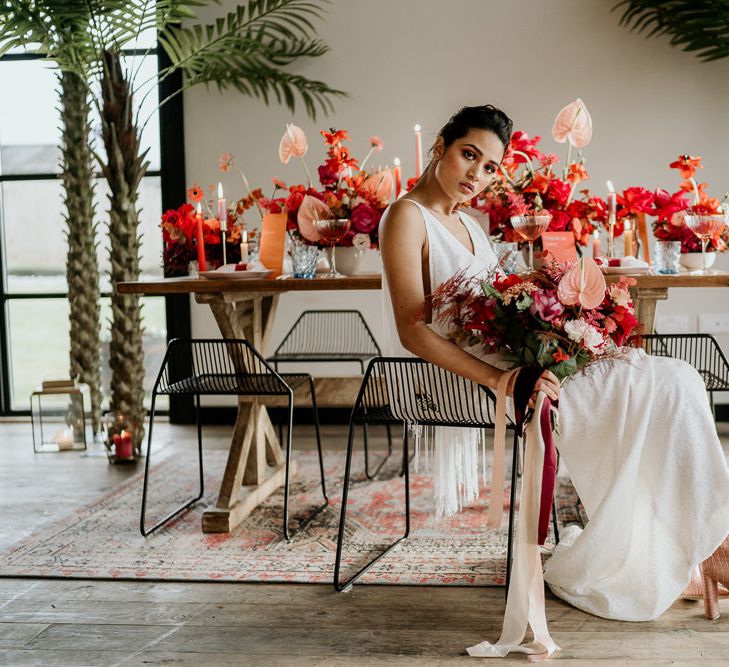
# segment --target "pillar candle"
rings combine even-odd
[[[596,229],[593,234],[593,246],[592,244],[593,252],[593,259],[597,259],[600,255],[600,240],[599,233]]]
[[[126,430],[122,430],[118,440],[116,436],[113,439],[115,446],[115,457],[120,458],[129,459],[133,457],[132,437],[130,432]]]
[[[249,258],[249,248],[247,231],[243,230],[241,234],[241,241],[240,245],[241,257],[240,262],[248,264]]]
[[[630,221],[626,219],[625,223],[624,238],[624,257],[633,256],[633,232]]]
[[[422,158],[422,134],[420,125],[416,124],[414,127],[416,146],[415,151],[415,177],[419,179],[422,174],[423,167]]]
[[[400,159],[396,157],[393,162],[394,164],[393,170],[395,185],[395,199],[399,198],[401,190],[401,164]]]
[[[201,204],[198,201],[196,215],[196,237],[198,260],[198,271],[206,271],[206,261],[203,228],[203,220]]]

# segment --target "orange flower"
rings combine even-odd
[[[552,354],[553,359],[558,363],[569,360],[570,356],[562,351],[563,350],[559,349],[557,351]]]
[[[219,159],[219,170],[224,173],[226,173],[230,170],[234,163],[234,156],[228,152],[224,152]]]
[[[335,130],[333,127],[331,132],[329,132],[324,130],[320,131],[321,134],[324,138],[327,145],[335,146],[345,140],[349,140],[350,138],[346,130]]]
[[[279,179],[275,177],[272,180],[273,184],[276,188],[286,190],[288,189],[286,183]]]
[[[568,174],[566,180],[573,184],[577,184],[582,181],[588,180],[589,176],[584,166],[584,164],[580,163],[572,163],[569,167]]]
[[[679,156],[677,160],[669,164],[669,168],[679,169],[681,177],[684,179],[688,179],[694,175],[697,169],[703,169],[703,165],[701,163],[701,157],[693,157],[685,154]]]
[[[541,171],[537,171],[535,174],[533,179],[529,185],[524,188],[524,192],[537,192],[544,194],[548,187],[549,183],[549,179],[546,174]]]
[[[198,202],[202,201],[204,197],[204,193],[202,189],[196,181],[193,186],[187,190],[188,199],[192,202]]]

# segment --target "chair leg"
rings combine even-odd
[[[387,461],[392,452],[391,440],[389,440],[388,448],[388,452],[380,462],[374,471],[370,473],[369,468],[368,434],[368,428],[366,423],[363,423],[363,430],[364,451],[365,469],[365,475],[368,480],[372,480],[377,476],[384,465]],[[387,426],[388,432],[388,439],[389,437],[389,425]]]
[[[200,397],[196,394],[196,416],[198,439],[199,492],[196,496],[174,510],[150,528],[147,529],[145,523],[146,507],[148,491],[152,436],[156,394],[153,392],[150,413],[150,419],[147,450],[142,496],[142,504],[140,518],[140,531],[143,536],[148,536],[170,520],[190,507],[200,500],[204,494],[203,462],[202,453],[202,439],[200,415]]]
[[[283,512],[284,516],[283,531],[284,537],[287,541],[291,539],[289,534],[288,521],[289,495],[290,469],[291,458],[292,440],[293,410],[293,392],[290,390],[288,405],[288,434],[286,448],[285,471],[284,500],[284,508]]]
[[[519,440],[518,434],[515,430],[513,445],[513,452],[510,495],[509,522],[507,544],[506,578],[505,587],[505,596],[508,597],[508,593],[511,576],[513,544],[513,538],[515,514],[516,493],[517,479],[517,466],[519,454],[518,452]]]
[[[559,528],[557,508],[557,496],[556,492],[553,498],[552,511],[553,530],[554,532],[555,544],[559,544]]]
[[[340,575],[342,551],[345,529],[348,494],[351,475],[351,469],[354,435],[354,422],[350,421],[347,455],[344,483],[342,495],[342,503],[335,561],[334,584],[335,590],[339,592],[348,592],[355,582],[363,575],[377,562],[390,552],[393,548],[408,537],[410,532],[410,503],[407,428],[403,433],[403,463],[405,482],[405,508],[406,522],[404,534],[377,556],[369,562],[345,582],[340,582]]]
[[[311,376],[309,380],[312,402],[313,416],[315,428],[316,439],[319,461],[321,480],[322,491],[325,501],[329,501],[326,491],[324,466],[320,432],[320,427],[318,415],[318,409],[316,399],[316,394],[314,380]]]

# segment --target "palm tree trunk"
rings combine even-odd
[[[77,74],[63,71],[59,76],[61,88],[61,117],[62,127],[61,160],[68,247],[66,269],[70,315],[70,377],[88,384],[90,389],[92,426],[95,435],[99,430],[101,418],[100,309],[99,273],[96,250],[97,246],[93,198],[94,189],[92,157],[89,142],[90,132],[88,88],[85,81]]]
[[[132,94],[129,84],[124,77],[119,53],[106,51],[104,55],[102,86],[102,133],[107,156],[102,168],[110,189],[109,233],[112,292],[112,320],[110,350],[111,384],[111,407],[132,425],[135,451],[139,452],[144,432],[144,408],[143,404],[144,358],[142,335],[142,313],[138,295],[119,294],[113,287],[120,282],[137,280],[140,272],[137,200],[139,184],[147,168],[146,153],[139,154],[140,144],[138,130],[133,121]]]

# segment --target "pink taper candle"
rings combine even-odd
[[[597,259],[600,255],[600,240],[599,233],[596,229],[593,234],[593,246],[592,244],[593,252],[593,259]]]
[[[396,157],[393,162],[394,162],[393,172],[394,176],[395,186],[395,197],[396,201],[399,198],[401,190],[401,164],[400,159]]]
[[[414,128],[416,144],[415,161],[415,177],[419,179],[422,174],[423,169],[422,154],[422,137],[421,126],[417,123]]]
[[[196,213],[196,235],[198,259],[198,271],[206,271],[206,261],[204,241],[202,208],[200,203],[198,201]]]

